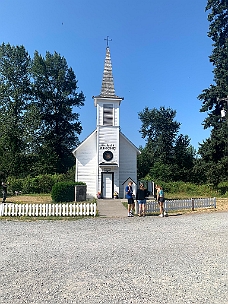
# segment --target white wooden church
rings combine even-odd
[[[93,96],[94,104],[97,109],[97,115],[96,128],[73,152],[76,159],[76,164],[75,181],[85,182],[87,186],[87,198],[95,197],[100,190],[103,198],[113,198],[114,192],[118,192],[120,198],[125,198],[125,186],[128,184],[129,180],[133,180],[133,188],[135,193],[137,182],[137,156],[140,152],[132,142],[121,133],[119,121],[120,109],[121,102],[123,98],[119,97],[115,94],[114,83],[112,71],[112,67],[109,47],[107,45],[101,92],[99,96]]]

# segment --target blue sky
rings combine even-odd
[[[197,149],[199,144],[210,135],[209,130],[204,130],[202,124],[206,114],[200,113],[201,103],[196,97],[213,82],[213,68],[208,58],[212,50],[212,41],[207,36],[209,24],[205,10],[207,0],[194,0],[190,1],[180,0],[142,0],[117,0],[113,1],[101,0],[0,0],[0,43],[9,43],[13,45],[23,45],[32,58],[35,50],[44,56],[47,50],[52,53],[56,52],[67,59],[68,66],[73,68],[78,80],[79,91],[83,91],[86,97],[85,106],[77,110],[80,114],[83,131],[79,138],[83,141],[96,127],[96,110],[91,96],[100,94],[104,64],[106,44],[105,38],[109,36],[112,40],[109,44],[110,48],[116,94],[124,98],[120,107],[120,120],[121,130],[137,147],[146,145],[139,132],[141,124],[137,114],[147,106],[151,108],[169,107],[177,111],[176,120],[181,123],[180,133],[187,135],[191,138],[191,144]]]

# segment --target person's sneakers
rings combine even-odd
[[[133,217],[134,215],[130,213],[129,212],[128,217]]]
[[[164,217],[168,217],[168,213],[166,212],[164,212]]]
[[[159,217],[164,217],[164,215],[162,214],[160,214]]]
[[[141,217],[141,214],[138,214],[139,217]]]

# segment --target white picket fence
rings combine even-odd
[[[28,204],[6,203],[2,203],[0,206],[0,216],[30,216],[34,217],[57,216],[67,216],[71,217],[78,216],[96,216],[97,207],[95,203],[70,203],[48,204]]]
[[[171,211],[189,209],[194,210],[198,208],[212,208],[210,207],[216,208],[216,198],[196,198],[192,199],[174,200],[166,200],[164,203],[164,208],[166,212]],[[146,203],[146,213],[155,213],[159,212],[159,207],[158,203],[154,200],[147,200]],[[136,213],[138,213],[138,204],[136,204]]]

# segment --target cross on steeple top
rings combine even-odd
[[[109,42],[113,40],[108,38],[110,37],[108,35],[107,38],[103,39],[107,41],[107,47],[109,47]]]

